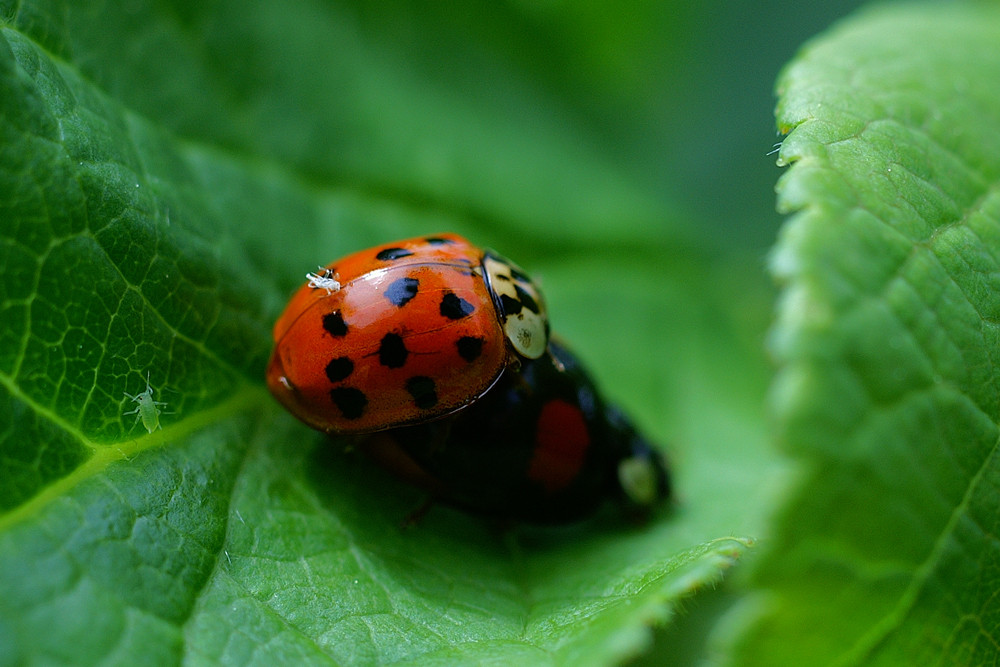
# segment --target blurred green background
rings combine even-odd
[[[765,252],[780,220],[774,212],[772,188],[779,172],[768,153],[775,141],[772,86],[778,71],[805,40],[861,4],[856,2],[710,2],[517,0],[504,3],[332,2],[252,3],[224,0],[203,3],[128,1],[119,12],[97,4],[63,13],[70,29],[67,58],[79,53],[83,71],[130,108],[193,140],[297,167],[303,178],[419,204],[463,209],[457,213],[502,224],[514,220],[530,226],[559,223],[550,214],[566,212],[565,199],[584,199],[588,191],[618,194],[620,199],[579,204],[612,209],[630,200],[639,212],[675,211],[674,224],[690,225],[699,237],[727,246]],[[581,172],[572,157],[602,165],[607,173]],[[36,36],[55,38],[66,26],[36,25]],[[565,150],[557,155],[531,152],[539,142]]]

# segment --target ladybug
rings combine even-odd
[[[605,403],[585,369],[571,352],[551,338],[542,292],[514,263],[491,251],[479,249],[457,235],[445,234],[391,243],[356,253],[307,275],[308,282],[296,292],[273,328],[275,346],[267,371],[268,387],[281,403],[306,424],[333,435],[351,436],[361,449],[402,478],[427,490],[433,498],[477,512],[536,522],[562,522],[584,517],[610,496],[643,511],[670,496],[669,476],[664,460],[617,409]]]
[[[550,334],[542,293],[519,267],[496,253],[477,248],[459,235],[443,234],[385,244],[347,256],[307,276],[310,281],[296,292],[273,328],[275,347],[266,373],[270,390],[290,412],[312,427],[336,435],[367,433],[437,419],[466,407],[486,393],[506,370],[545,354]]]
[[[580,519],[593,512],[605,499],[614,498],[639,515],[670,496],[670,482],[664,459],[637,431],[618,409],[605,403],[585,369],[571,352],[554,340],[540,358],[525,361],[516,373],[507,373],[483,397],[449,418],[377,433],[364,444],[366,452],[401,478],[428,491],[433,499],[484,514],[537,523],[555,523]]]

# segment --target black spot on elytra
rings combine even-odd
[[[522,311],[522,303],[506,294],[502,294],[500,298],[502,308],[504,316],[516,315]]]
[[[481,355],[484,342],[482,338],[467,336],[463,336],[456,341],[456,347],[459,354],[464,360],[471,363],[477,359]]]
[[[406,383],[406,389],[413,398],[416,406],[421,409],[429,409],[434,407],[437,403],[438,399],[435,384],[431,378],[424,376],[415,376],[408,379]]]
[[[331,382],[339,382],[350,376],[354,369],[354,363],[347,357],[338,357],[329,362],[325,369],[327,377]]]
[[[470,303],[450,291],[444,295],[440,305],[440,314],[445,317],[452,320],[457,320],[466,317],[475,311],[475,307]]]
[[[427,244],[434,245],[447,245],[455,243],[453,240],[444,238],[436,237],[428,237],[424,239]]]
[[[323,329],[333,336],[340,337],[347,335],[348,327],[339,310],[335,310],[323,316]]]
[[[409,352],[406,348],[402,337],[394,333],[387,333],[382,338],[379,349],[379,360],[380,364],[389,368],[401,368],[405,363]]]
[[[368,402],[367,398],[361,390],[353,387],[338,387],[330,390],[330,397],[333,402],[340,410],[344,418],[351,420],[360,418],[363,414]]]
[[[415,297],[418,291],[419,281],[411,277],[404,277],[396,280],[389,285],[384,292],[384,296],[394,305],[398,308],[402,308],[404,306]]]
[[[536,314],[540,314],[540,309],[537,303],[530,293],[523,289],[519,285],[515,285],[515,290],[520,301],[525,308]]]
[[[403,248],[392,247],[381,250],[376,256],[376,259],[382,261],[394,261],[412,255],[412,251],[407,250]]]

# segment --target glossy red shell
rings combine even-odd
[[[385,244],[350,255],[327,266],[323,276],[329,279],[305,285],[294,295],[273,329],[275,348],[266,374],[269,388],[282,404],[301,420],[318,429],[337,434],[366,433],[437,418],[462,408],[488,391],[513,358],[490,291],[481,274],[482,251],[457,235],[446,234]]]

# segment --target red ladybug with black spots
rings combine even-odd
[[[493,252],[479,249],[457,235],[447,234],[397,242],[358,252],[322,268],[295,294],[274,327],[275,348],[267,372],[268,386],[281,403],[306,424],[332,434],[364,436],[363,448],[395,472],[430,491],[435,498],[478,511],[534,521],[562,521],[584,515],[606,497],[616,495],[635,507],[650,507],[669,494],[668,476],[662,458],[616,410],[605,405],[586,373],[566,348],[549,341],[549,324],[541,291],[515,264]]]
[[[554,340],[540,358],[524,361],[517,372],[506,373],[484,396],[449,418],[378,433],[365,446],[376,460],[406,480],[428,491],[432,498],[485,514],[537,523],[558,523],[585,517],[606,499],[616,500],[637,513],[644,513],[670,495],[670,481],[662,455],[648,443],[616,408],[605,403],[591,379],[574,355]]]
[[[548,321],[540,292],[516,265],[493,252],[480,250],[458,235],[446,234],[391,243],[350,255],[324,268],[294,295],[273,329],[275,345],[267,373],[269,388],[283,405],[308,425],[333,434],[366,433],[434,419],[459,410],[485,393],[506,369],[522,359],[538,358],[544,353],[548,339]]]

